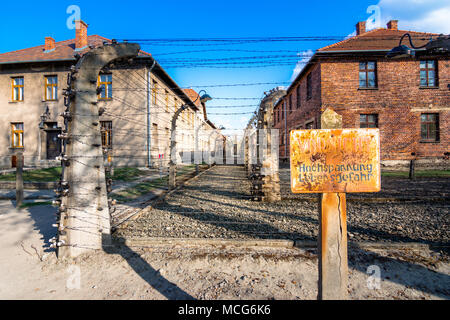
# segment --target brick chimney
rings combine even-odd
[[[55,49],[56,45],[55,44],[55,40],[51,37],[45,37],[45,41],[44,50],[47,52]]]
[[[387,24],[387,29],[392,30],[398,30],[398,20],[390,20]]]
[[[76,30],[75,45],[75,49],[80,49],[84,48],[88,46],[87,31],[87,29],[88,25],[84,22],[81,20],[76,20],[75,22]]]
[[[365,21],[361,21],[356,24],[356,35],[360,35],[366,32],[366,23]]]

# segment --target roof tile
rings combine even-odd
[[[63,41],[56,42],[56,48],[49,52],[45,52],[45,45],[42,45],[25,49],[13,51],[1,54],[0,55],[0,63],[30,62],[60,60],[68,60],[73,59],[76,52],[82,55],[89,51],[89,47],[80,51],[75,51],[75,39],[71,39]],[[88,36],[88,46],[97,47],[101,46],[105,41],[111,44],[112,40],[96,35]],[[141,50],[138,56],[150,56],[152,55]]]
[[[400,38],[407,32],[411,35],[413,43],[416,47],[426,44],[432,36],[436,36],[439,34],[399,30],[394,30],[379,28],[364,33],[344,40],[316,50],[319,52],[342,51],[376,50],[389,50],[394,47],[398,46]],[[409,45],[408,39],[405,39],[405,44]]]

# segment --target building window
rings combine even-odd
[[[22,77],[16,77],[11,79],[12,81],[12,101],[15,102],[23,101],[24,93],[24,78]]]
[[[432,114],[421,114],[421,140],[423,141],[427,141],[434,142],[439,141],[439,114],[435,114],[431,113]]]
[[[436,62],[432,60],[424,60],[420,61],[420,86],[423,87],[436,87],[437,85],[437,77],[436,66]]]
[[[378,126],[378,115],[376,114],[360,114],[360,128],[377,128]]]
[[[102,147],[104,148],[111,149],[112,147],[112,121],[101,121],[101,129]]]
[[[368,61],[370,62],[360,62],[359,65],[359,87],[362,88],[376,88],[376,63],[372,61],[372,62]]]
[[[112,74],[100,74],[98,78],[98,85],[101,89],[101,91],[98,97],[99,99],[103,100],[107,100],[112,99]]]
[[[153,106],[156,106],[157,102],[157,96],[158,84],[154,79],[153,82],[152,89],[152,93],[153,103],[152,101]]]
[[[24,128],[23,123],[11,123],[11,144],[12,148],[23,148],[24,144],[23,143],[23,138]]]
[[[45,100],[49,101],[53,101],[57,100],[57,76],[45,76]]]
[[[290,94],[288,100],[289,98],[289,111],[291,114],[292,110],[292,94]]]
[[[297,108],[300,108],[301,104],[301,88],[300,84],[299,84],[296,89],[297,93]]]
[[[286,105],[285,100],[282,104],[281,115],[281,119],[284,119],[284,114],[286,107]]]
[[[169,112],[169,93],[166,89],[165,91],[165,106],[166,112]]]
[[[278,123],[277,122],[278,109],[274,109],[273,115],[273,119],[274,125]]]
[[[307,100],[311,99],[312,97],[312,76],[310,72],[307,76]]]
[[[311,122],[307,122],[305,125],[305,129],[314,129],[314,121],[309,121]]]

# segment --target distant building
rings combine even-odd
[[[435,34],[398,30],[396,20],[391,20],[386,27],[365,32],[365,22],[359,22],[356,27],[356,36],[317,50],[313,57],[287,89],[287,93],[274,107],[274,127],[280,129],[280,159],[289,159],[289,131],[295,129],[307,129],[320,128],[320,115],[326,108],[330,107],[343,116],[343,127],[348,128],[379,128],[381,137],[381,158],[384,165],[394,165],[413,158],[428,159],[432,162],[441,161],[450,150],[450,66],[449,55],[428,56],[420,49],[415,58],[391,59],[386,58],[387,52],[394,47],[398,46],[401,36],[408,32],[412,36],[414,45],[419,46],[428,42]]]
[[[115,165],[120,166],[151,166],[166,165],[169,160],[170,130],[172,117],[176,109],[183,105],[189,106],[180,116],[177,122],[179,131],[177,135],[178,151],[194,151],[194,128],[204,122],[204,130],[215,130],[214,124],[207,120],[205,106],[198,102],[195,91],[184,92],[152,57],[148,52],[140,51],[139,55],[130,63],[117,63],[99,73],[98,84],[103,90],[98,97],[98,107],[107,110],[101,115],[102,139],[103,147],[109,150]],[[44,45],[26,49],[0,54],[0,120],[2,131],[0,138],[0,167],[6,168],[14,166],[16,151],[23,151],[25,166],[37,167],[59,165],[58,161],[53,159],[61,153],[61,142],[58,136],[63,127],[63,119],[59,115],[65,108],[62,90],[67,87],[66,81],[70,68],[75,62],[74,54],[82,55],[93,48],[112,41],[97,35],[87,36],[87,24],[78,20],[75,39],[57,42],[52,37],[46,37]],[[203,141],[199,144],[206,149],[207,143]]]

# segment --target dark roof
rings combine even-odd
[[[55,49],[46,53],[43,45],[9,52],[0,54],[0,64],[11,63],[41,62],[49,61],[55,61],[74,60],[74,54],[78,53],[82,55],[90,50],[90,47],[100,47],[105,41],[111,44],[112,40],[96,35],[88,36],[88,47],[82,50],[78,51],[75,50],[75,39],[66,40],[55,43]],[[141,50],[138,56],[144,57],[148,56],[152,55]]]

